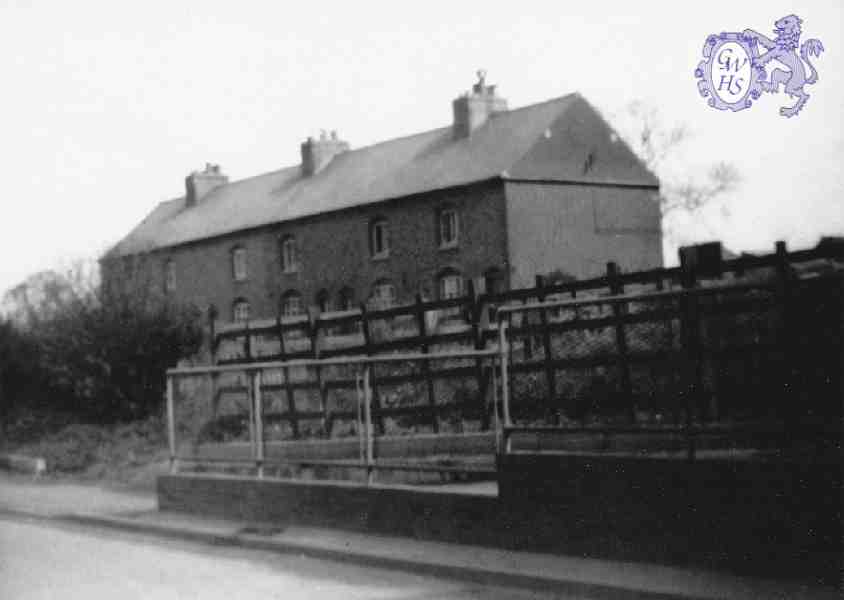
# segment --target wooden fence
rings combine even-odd
[[[568,418],[617,417],[620,411],[631,421],[640,423],[643,406],[649,411],[644,420],[673,417],[722,419],[729,415],[728,389],[738,362],[749,368],[746,380],[765,378],[767,369],[785,369],[768,375],[777,381],[743,389],[794,391],[811,367],[800,353],[815,342],[801,330],[796,311],[815,310],[797,297],[814,302],[824,291],[812,292],[807,288],[830,279],[812,270],[844,259],[842,246],[832,244],[790,253],[780,241],[772,254],[723,260],[709,247],[681,251],[680,267],[625,273],[609,262],[605,276],[550,285],[539,276],[534,287],[493,294],[475,293],[470,281],[465,297],[425,302],[418,295],[410,305],[373,310],[361,303],[359,310],[231,325],[210,322],[211,354],[216,365],[353,356],[376,356],[399,352],[427,353],[457,348],[483,350],[497,346],[496,308],[522,306],[523,310],[507,312],[515,415],[541,423]],[[489,389],[492,370],[479,359],[470,364],[436,366],[424,360],[416,372],[373,375],[373,417],[382,430],[385,415],[414,414],[438,433],[443,412],[459,408],[479,417],[482,430],[490,427]],[[327,416],[296,410],[295,390],[317,390],[323,408],[329,389],[353,389],[354,380],[330,380],[318,372],[308,381],[293,382],[288,374],[265,388],[286,394],[288,408],[283,418],[291,424],[293,437],[299,437],[299,420]],[[378,388],[408,382],[425,384],[424,403],[388,409],[380,404]],[[436,400],[435,381],[452,378],[474,379],[477,397],[458,406],[448,406]],[[584,300],[653,292],[646,300],[634,295],[627,302],[578,302]],[[823,343],[832,365],[840,351],[840,336]],[[842,317],[833,304],[822,316],[840,332]],[[656,406],[658,396],[671,397],[682,396],[677,408]],[[643,369],[650,373],[650,383],[643,383]],[[840,283],[841,270],[830,277]],[[700,294],[683,294],[683,290],[700,290]],[[743,336],[729,336],[740,329]],[[563,298],[576,301],[567,306]]]

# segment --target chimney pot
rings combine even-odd
[[[188,175],[185,180],[186,192],[185,200],[188,207],[194,206],[201,202],[212,190],[228,183],[228,177],[222,173],[219,165],[206,162],[204,171],[199,172],[195,171]]]
[[[480,68],[477,72],[478,82],[472,86],[472,90],[461,95],[452,102],[453,112],[453,137],[457,139],[470,136],[472,132],[483,125],[493,114],[507,110],[507,100],[496,95],[496,85],[486,85],[486,71]]]
[[[332,130],[330,138],[326,130],[321,130],[319,139],[315,139],[310,136],[300,147],[302,160],[301,167],[302,175],[306,177],[313,176],[327,166],[335,156],[349,150],[349,144],[339,138],[336,131]]]

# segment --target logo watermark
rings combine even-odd
[[[804,85],[817,83],[818,74],[809,57],[819,57],[824,48],[819,39],[809,39],[799,45],[802,20],[794,14],[776,20],[773,40],[751,29],[746,29],[742,32],[725,32],[707,37],[703,49],[703,59],[698,65],[694,73],[698,81],[698,89],[701,96],[708,99],[708,105],[719,110],[739,111],[751,107],[763,92],[776,93],[782,89],[786,94],[797,100],[792,105],[780,107],[780,114],[788,118],[797,115],[807,102],[809,95],[804,89]],[[772,61],[777,61],[778,65],[772,65],[770,72],[766,69]]]

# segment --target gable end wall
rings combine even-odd
[[[655,268],[663,266],[661,223],[658,190],[651,188],[574,184],[515,182],[505,182],[507,241],[509,252],[511,285],[516,288],[533,286],[536,274],[547,274],[558,269],[578,278],[599,276],[605,273],[607,261],[616,261],[624,271]]]

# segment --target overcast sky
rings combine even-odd
[[[697,174],[719,159],[735,164],[745,181],[728,200],[729,218],[712,209],[681,229],[683,239],[722,239],[734,250],[766,249],[782,238],[793,248],[813,245],[821,234],[844,235],[844,127],[844,66],[842,62],[843,4],[836,0],[812,2],[540,2],[326,2],[176,1],[0,0],[0,71],[3,77],[0,117],[0,155],[3,167],[0,228],[0,293],[33,272],[100,255],[123,236],[159,202],[183,194],[184,176],[208,162],[218,163],[235,180],[299,162],[299,142],[322,129],[335,129],[354,147],[449,124],[452,98],[470,88],[480,66],[513,108],[578,91],[611,119],[638,98],[658,106],[665,123],[687,123],[694,135],[673,166]],[[751,28],[769,34],[773,21],[794,12],[804,19],[802,40],[819,37],[827,51],[815,61],[820,77],[802,114],[789,120],[778,115],[779,106],[792,102],[782,94],[763,96],[753,108],[737,113],[714,111],[698,95],[693,74],[707,34]]]

